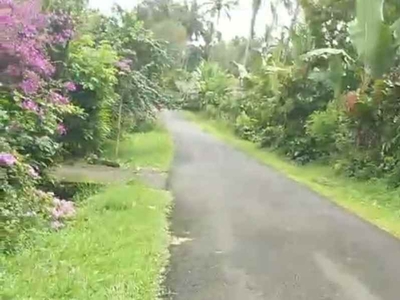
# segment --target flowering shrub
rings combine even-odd
[[[53,198],[52,202],[53,206],[50,210],[52,220],[51,223],[51,227],[54,229],[59,229],[63,227],[64,225],[64,221],[71,218],[75,216],[76,212],[75,207],[73,202],[59,199],[60,198]]]
[[[51,37],[51,42],[56,45],[64,45],[71,40],[74,34],[74,22],[70,15],[63,12],[59,11],[54,13],[49,16],[49,27],[48,32]]]
[[[118,59],[117,53],[113,49],[110,44],[104,42],[100,45],[96,45],[91,36],[82,36],[81,38],[70,43],[69,51],[70,55],[68,63],[68,75],[77,85],[68,82],[64,85],[65,89],[71,92],[72,103],[83,110],[85,114],[84,118],[73,116],[67,118],[65,124],[68,128],[68,132],[64,139],[68,150],[71,154],[83,155],[94,152],[99,152],[107,139],[109,138],[112,131],[113,121],[112,108],[118,97],[115,91],[115,87],[117,83],[117,70],[116,66]],[[123,64],[124,67],[129,67],[126,61]]]
[[[0,203],[0,228],[4,228],[4,247],[9,249],[29,235],[31,229],[49,225],[55,229],[63,228],[66,220],[75,215],[75,208],[72,202],[55,198],[52,194],[42,192],[38,187],[47,184],[47,169],[62,158],[60,154],[83,155],[100,152],[107,139],[111,138],[118,127],[118,137],[122,128],[131,128],[135,120],[148,118],[152,112],[164,99],[158,89],[158,76],[164,66],[164,51],[161,46],[132,14],[121,15],[117,18],[103,17],[105,31],[94,36],[90,35],[96,31],[81,30],[81,35],[75,35],[75,26],[78,22],[86,1],[47,0],[42,8],[41,0],[0,0],[0,169],[1,197],[6,200]]]
[[[55,68],[47,51],[55,45],[66,44],[73,35],[73,24],[68,16],[60,13],[48,15],[42,13],[40,1],[32,0],[17,2],[9,0],[0,0],[0,133],[1,137],[0,144],[1,199],[6,199],[0,203],[0,228],[4,228],[5,234],[4,249],[9,249],[16,243],[25,237],[31,228],[50,223],[50,213],[47,209],[52,202],[52,195],[41,193],[37,187],[42,180],[41,175],[45,173],[47,167],[53,164],[61,148],[61,136],[65,135],[67,131],[63,121],[66,116],[79,114],[80,110],[71,104],[68,95],[75,87],[73,82],[58,82],[52,78]]]
[[[53,193],[47,193],[42,191],[37,188],[37,184],[41,178],[36,168],[24,162],[22,157],[17,154],[2,152],[0,155],[0,183],[2,187],[0,194],[2,201],[0,202],[1,226],[0,225],[2,238],[0,244],[1,249],[8,251],[13,250],[16,245],[27,238],[32,230],[51,227],[57,229],[63,227],[66,220],[72,218],[75,214],[75,208],[72,202],[67,201],[56,198]]]

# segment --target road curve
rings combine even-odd
[[[170,295],[165,298],[179,300],[353,300],[400,300],[400,241],[339,207],[303,186],[203,132],[195,125],[187,121],[177,112],[166,112],[164,118],[175,142],[176,153],[169,180],[169,187],[175,198],[175,205],[172,215],[172,232],[176,238],[171,249],[172,254],[170,269],[165,282]]]

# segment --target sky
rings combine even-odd
[[[224,39],[227,40],[234,38],[236,36],[249,36],[252,7],[251,0],[239,0],[239,5],[235,10],[231,12],[231,21],[226,16],[222,16],[219,27],[219,31],[221,31]],[[89,0],[90,6],[98,9],[104,13],[109,13],[114,3],[118,3],[122,7],[126,9],[132,8],[140,2],[140,0]],[[269,9],[266,5],[263,5],[259,12],[256,27],[256,35],[261,36],[264,34],[266,25],[272,18]],[[286,23],[290,22],[290,18],[285,10],[281,9],[279,11],[279,18],[282,23]],[[207,0],[199,0],[198,3],[201,4],[201,2]]]

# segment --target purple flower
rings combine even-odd
[[[20,85],[21,89],[23,90],[25,94],[33,94],[37,92],[41,85],[39,76],[33,72],[28,71],[25,77],[25,79]]]
[[[68,98],[63,96],[58,93],[54,92],[51,92],[50,95],[50,101],[55,104],[64,105],[65,105],[69,104],[69,100]]]
[[[34,112],[38,112],[39,108],[36,102],[33,101],[29,99],[24,101],[23,101],[22,105],[20,106],[24,109]]]
[[[64,44],[73,37],[74,33],[74,21],[72,17],[68,14],[62,13],[54,13],[49,16],[49,26],[51,37],[51,41],[56,44]]]
[[[0,166],[5,166],[9,167],[15,165],[17,162],[17,160],[15,156],[9,153],[5,153],[3,152],[1,153],[0,154]]]
[[[62,213],[62,215],[64,218],[68,218],[73,217],[76,213],[74,205],[74,203],[70,201],[62,200],[61,199],[61,204],[59,208]]]
[[[76,91],[76,86],[73,82],[69,81],[69,82],[64,83],[64,87],[66,90],[71,92]]]
[[[76,213],[75,207],[73,202],[64,200],[61,200],[57,198],[53,198],[53,204],[54,206],[50,211],[52,218],[55,220],[65,219],[73,217]]]
[[[66,126],[62,123],[60,123],[57,125],[57,129],[56,129],[59,134],[61,135],[65,135],[67,132]]]

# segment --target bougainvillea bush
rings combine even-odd
[[[117,10],[117,18],[102,16],[84,9],[77,9],[74,5],[79,3],[80,7],[86,7],[86,1],[34,0],[0,0],[0,169],[1,191],[0,216],[2,232],[2,248],[11,249],[38,227],[61,229],[74,214],[75,209],[72,203],[41,191],[39,187],[48,185],[47,169],[67,156],[83,156],[101,152],[107,140],[121,137],[121,129],[128,129],[136,124],[134,120],[151,118],[155,107],[159,107],[165,98],[159,91],[158,82],[164,68],[168,65],[166,55],[161,43],[154,40],[151,33],[145,30],[132,13]],[[90,14],[105,23],[100,26],[90,26]]]
[[[0,0],[0,133],[1,137],[0,144],[1,203],[0,207],[1,221],[2,249],[8,250],[17,242],[27,236],[27,232],[38,225],[49,225],[59,220],[52,220],[53,196],[40,191],[38,187],[47,168],[53,164],[61,150],[61,140],[68,130],[65,126],[63,121],[66,116],[80,114],[79,109],[72,105],[67,95],[75,85],[71,82],[55,81],[54,76],[56,69],[49,56],[49,49],[53,49],[56,44],[65,43],[73,36],[73,30],[68,22],[66,28],[59,27],[54,31],[54,22],[57,18],[57,14],[45,14],[41,12],[41,2],[33,0],[18,2],[7,0]]]

